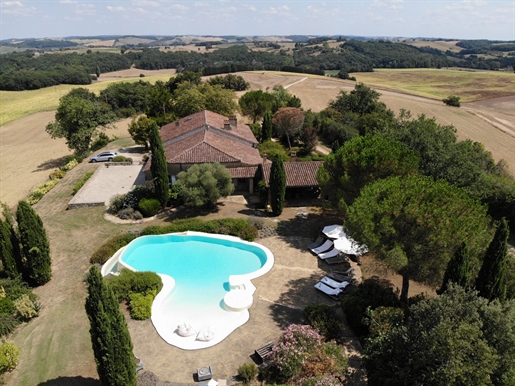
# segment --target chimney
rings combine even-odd
[[[175,126],[178,127],[180,126],[180,122],[178,120],[175,122]]]
[[[231,126],[233,127],[237,127],[237,117],[234,115],[230,116],[229,117],[229,121]]]
[[[267,152],[265,151],[262,156],[263,160],[267,160],[267,156],[268,156]]]
[[[224,120],[224,130],[231,130],[231,125],[229,120]]]
[[[297,158],[296,152],[294,151],[293,150],[290,154],[290,162],[296,162]]]

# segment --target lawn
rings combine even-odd
[[[36,90],[18,91],[0,91],[0,127],[21,118],[41,111],[57,110],[60,98],[68,93],[72,88],[84,87],[91,91],[98,93],[112,83],[121,82],[136,82],[142,80],[153,83],[159,80],[166,81],[170,79],[170,75],[156,75],[143,78],[136,77],[134,78],[127,78],[98,82],[88,85],[60,85]]]
[[[506,72],[428,69],[378,69],[373,72],[368,73],[351,73],[358,81],[371,85],[378,86],[429,98],[441,100],[451,95],[456,95],[460,97],[462,102],[471,102],[500,97],[515,95],[515,74]]]

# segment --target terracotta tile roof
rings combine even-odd
[[[247,167],[242,167],[228,168],[229,173],[231,174],[232,178],[254,178],[256,175],[259,166],[249,166]]]
[[[244,165],[258,165],[262,163],[262,159],[257,148],[258,143],[248,126],[240,123],[234,126],[234,121],[230,129],[224,128],[229,126],[229,120],[224,116],[208,111],[202,111],[166,125],[161,128],[161,135],[168,163],[205,163],[209,162],[232,163],[240,163]]]
[[[305,187],[318,186],[318,183],[316,179],[316,175],[318,170],[323,163],[323,161],[311,161],[307,162],[284,162],[286,177],[286,187]],[[271,166],[272,162],[263,164],[263,173],[267,186],[269,185]]]

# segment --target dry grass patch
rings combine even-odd
[[[482,71],[470,71],[435,69],[379,69],[371,73],[353,73],[358,82],[366,83],[371,85],[384,87],[425,97],[440,100],[451,95],[456,95],[460,97],[462,102],[469,102],[515,95],[515,78],[512,74],[504,72]]]

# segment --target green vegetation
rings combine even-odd
[[[323,304],[312,306],[306,307],[303,312],[304,316],[310,325],[319,331],[326,341],[335,340],[341,340],[344,327],[337,315],[335,309]]]
[[[103,384],[115,386],[136,386],[136,368],[133,347],[125,319],[119,308],[119,305],[112,291],[104,281],[99,270],[94,266],[90,269],[86,278],[88,293],[85,305],[87,315],[90,322],[90,330],[91,340],[99,377]]]
[[[143,115],[138,118],[134,117],[128,127],[128,131],[135,143],[141,145],[145,146],[145,150],[149,149],[150,138],[153,126],[153,122],[154,121]]]
[[[24,279],[31,285],[38,286],[45,284],[50,280],[52,275],[51,266],[50,247],[46,232],[41,219],[32,207],[26,201],[19,201],[16,213],[16,219],[18,226],[19,241],[21,246],[22,255],[25,259],[22,275]]]
[[[161,206],[160,202],[156,199],[147,199],[143,198],[138,204],[138,208],[141,213],[144,217],[151,217],[157,214],[161,208]]]
[[[250,85],[242,76],[238,75],[229,74],[225,76],[215,76],[207,81],[212,85],[220,85],[224,89],[229,89],[235,91],[244,91],[251,87]]]
[[[14,227],[12,215],[9,209],[4,207],[4,214],[5,220],[0,218],[0,255],[4,274],[11,279],[17,278],[23,272],[23,267],[21,254],[18,237]]]
[[[446,105],[457,107],[460,107],[460,97],[453,95],[450,96],[442,100]]]
[[[462,287],[451,285],[448,290],[439,297],[424,299],[410,306],[405,320],[390,325],[383,334],[371,338],[367,341],[365,351],[365,362],[369,383],[376,385],[411,385],[416,384],[447,385],[505,385],[513,383],[514,379],[515,311],[515,302],[502,303],[481,298],[474,292],[466,292]]]
[[[409,282],[412,279],[438,286],[442,281],[444,272],[451,257],[462,242],[467,242],[474,262],[473,269],[477,272],[479,258],[489,240],[489,218],[486,207],[470,197],[465,191],[449,184],[442,180],[436,181],[427,177],[390,177],[367,185],[363,188],[360,195],[348,209],[346,225],[353,236],[376,251],[389,267],[403,276],[401,299],[407,301]]]
[[[283,162],[279,157],[272,157],[272,164],[270,174],[269,191],[270,189],[270,203],[272,210],[273,214],[277,216],[281,214],[284,208],[285,203],[286,181],[286,175]]]
[[[281,107],[276,111],[272,120],[273,125],[278,136],[282,137],[286,136],[289,149],[291,150],[291,142],[290,137],[294,137],[299,133],[303,125],[304,121],[304,113],[301,109],[294,107]]]
[[[244,363],[238,367],[237,373],[239,378],[242,379],[245,384],[247,384],[254,379],[255,379],[258,374],[259,370],[258,366],[256,364],[252,363]]]
[[[95,172],[87,172],[84,177],[73,187],[73,191],[72,195],[75,195],[84,185],[91,177],[94,173]]]
[[[0,311],[0,336],[5,336],[13,332],[16,327],[23,322],[27,322],[34,317],[38,316],[40,307],[36,296],[24,281],[18,277],[13,279],[9,278],[0,279]]]
[[[132,233],[124,233],[112,237],[107,240],[95,250],[90,259],[90,264],[97,264],[102,265],[122,247],[128,244],[138,236]]]
[[[196,164],[192,166],[186,171],[180,172],[177,176],[176,188],[183,202],[190,205],[198,207],[206,205],[214,207],[216,203],[221,197],[225,197],[231,194],[234,190],[234,185],[232,182],[232,178],[227,168],[219,163],[214,163],[210,164]]]
[[[12,342],[5,342],[0,345],[0,374],[10,371],[14,370],[18,364],[19,354],[19,350],[17,346]]]
[[[165,152],[160,134],[158,125],[154,122],[152,126],[149,138],[150,146],[152,153],[151,164],[150,169],[153,181],[153,187],[155,196],[159,201],[162,208],[166,207],[169,196],[169,182],[168,171]]]
[[[507,258],[509,230],[507,221],[503,218],[498,226],[494,236],[487,249],[484,257],[482,265],[477,278],[476,287],[479,292],[479,295],[489,300],[498,299],[502,302],[506,296],[506,262]]]
[[[292,324],[283,331],[278,343],[274,348],[266,367],[261,372],[266,381],[270,383],[279,383],[298,384],[310,381],[318,381],[325,385],[341,385],[345,377],[347,366],[347,360],[343,346],[337,344],[333,341],[324,343],[322,336],[310,326]]]
[[[447,266],[444,276],[442,285],[436,293],[441,294],[446,291],[451,282],[465,289],[468,289],[470,285],[470,256],[465,242],[463,242],[453,255]]]

